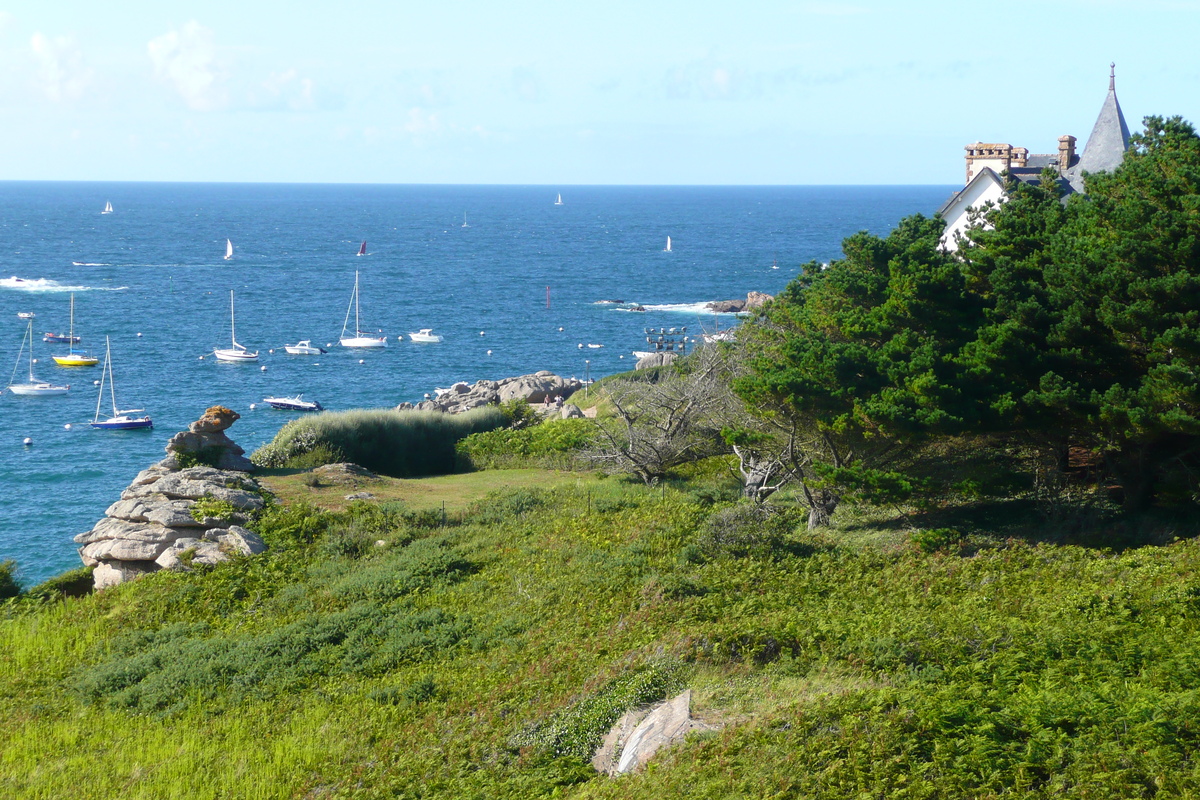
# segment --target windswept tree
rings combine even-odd
[[[749,353],[747,374],[734,381],[734,389],[752,410],[789,435],[788,464],[810,509],[809,527],[826,525],[842,499],[853,494],[902,496],[913,484],[899,468],[923,439],[934,431],[955,431],[974,422],[976,407],[965,399],[957,352],[973,336],[979,301],[968,293],[959,262],[938,249],[943,223],[917,215],[903,220],[885,239],[861,232],[843,241],[844,257],[823,268],[813,261],[742,333]]]

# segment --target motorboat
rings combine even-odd
[[[420,329],[418,332],[408,334],[411,341],[415,342],[434,343],[439,343],[443,341],[443,337],[433,333],[431,328]]]
[[[18,354],[16,364],[8,388],[13,394],[31,396],[45,396],[66,394],[69,390],[69,385],[56,385],[36,378],[33,371],[33,341],[32,320],[29,320],[27,331]],[[21,363],[21,358],[27,343],[29,349],[28,360],[28,382],[19,384],[15,383],[16,373]]]
[[[285,350],[288,354],[311,355],[316,355],[325,354],[327,351],[323,348],[311,344],[311,340],[301,340],[293,345],[289,344],[285,346]]]
[[[356,270],[354,288],[342,331],[339,340],[340,346],[355,348],[382,348],[387,346],[386,336],[373,336],[363,331],[360,324],[359,303],[359,274]],[[353,336],[347,336],[348,328],[348,322],[351,309],[353,309],[356,323]]]
[[[50,343],[62,343],[77,344],[81,342],[81,338],[72,334],[66,334],[46,332],[43,337],[43,342]]]
[[[231,318],[231,348],[214,348],[213,353],[217,360],[234,363],[258,361],[258,351],[251,351],[236,341],[234,302],[234,290],[230,290]]]
[[[21,319],[26,319],[26,320],[35,318],[36,314],[33,312],[18,312],[17,317]],[[14,280],[19,280],[18,278]]]
[[[263,401],[267,403],[273,408],[284,410],[305,411],[324,411],[323,407],[319,402],[303,400],[302,393],[292,397],[266,397]]]
[[[69,346],[68,353],[60,355],[52,355],[53,360],[60,366],[74,367],[79,366],[93,366],[99,363],[99,358],[77,350]],[[73,345],[81,340],[73,334],[74,308],[74,296],[72,292],[70,302],[70,332],[65,341]]]
[[[109,338],[106,336],[106,353],[101,375],[100,387],[94,419],[89,425],[95,429],[108,430],[122,430],[151,429],[153,425],[151,418],[143,409],[119,409],[115,397],[115,388],[112,371],[111,348]],[[101,408],[106,382],[109,388],[113,414],[101,420]]]

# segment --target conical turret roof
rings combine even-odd
[[[1078,162],[1069,172],[1072,185],[1078,190],[1082,191],[1082,172],[1093,172],[1110,171],[1119,166],[1129,145],[1130,134],[1119,104],[1115,91],[1115,64],[1110,66],[1110,86],[1099,115]]]

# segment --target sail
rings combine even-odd
[[[363,241],[357,255],[360,256],[365,256],[367,253],[367,245],[366,241]]]
[[[233,246],[230,239],[227,239],[226,253],[224,257],[225,260],[231,260],[233,253]]]
[[[672,248],[671,244],[671,240],[670,236],[668,236],[666,242],[665,252],[671,252]]]

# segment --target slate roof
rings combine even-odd
[[[1067,172],[1067,176],[1076,191],[1083,191],[1083,172],[1111,171],[1120,165],[1128,148],[1130,134],[1115,93],[1115,75],[1110,72],[1110,87],[1101,110],[1078,163]]]

